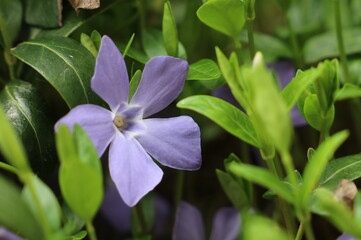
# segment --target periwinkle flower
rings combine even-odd
[[[23,240],[23,239],[17,236],[11,232],[6,229],[2,227],[0,227],[0,240]]]
[[[356,238],[349,235],[345,233],[344,233],[335,240],[356,240]]]
[[[206,239],[205,234],[205,229],[201,214],[198,209],[190,204],[185,202],[181,202],[178,207],[177,211],[175,224],[173,230],[173,240],[202,240]],[[213,221],[212,227],[212,231],[210,236],[210,240],[236,240],[240,232],[241,226],[241,219],[238,211],[233,207],[223,207],[218,210],[215,215]]]
[[[65,116],[57,122],[56,128],[61,124],[66,124],[72,129],[75,123],[80,124],[87,133],[96,147],[98,155],[101,156],[109,144],[109,165],[110,175],[125,203],[129,206],[133,206],[146,194],[150,191],[161,181],[163,174],[162,170],[154,163],[150,155],[163,165],[180,170],[198,170],[201,164],[200,131],[198,126],[190,116],[182,116],[170,118],[158,118],[144,119],[168,106],[179,94],[183,88],[188,70],[188,63],[182,59],[166,56],[154,57],[146,63],[140,83],[132,99],[128,102],[129,90],[129,78],[123,57],[115,45],[109,37],[103,36],[96,64],[94,75],[91,81],[91,88],[109,105],[110,110],[91,104],[80,105],[74,108]]]

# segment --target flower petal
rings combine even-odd
[[[198,209],[190,204],[182,201],[179,205],[177,210],[175,224],[173,229],[172,240],[201,240],[205,239],[205,232],[203,220],[201,214]]]
[[[108,110],[104,108],[95,105],[87,104],[78,106],[73,109],[66,115],[57,122],[55,126],[55,131],[60,124],[64,124],[68,126],[72,132],[74,124],[79,124],[86,132],[92,141],[97,150],[99,158],[104,152],[116,133],[116,129],[113,123],[112,113]]]
[[[166,56],[161,56],[153,58],[146,63],[140,83],[131,101],[131,104],[137,104],[144,107],[144,118],[158,112],[168,106],[179,94],[183,88],[188,71],[188,63],[184,60],[177,58]]]
[[[19,237],[14,234],[6,229],[2,227],[0,227],[0,239],[3,240],[21,240],[23,239]]]
[[[110,147],[109,154],[109,168],[111,177],[116,186],[122,198],[127,205],[131,207],[135,205],[139,200],[156,186],[161,181],[163,174],[162,170],[158,167],[135,139],[119,133],[115,137]]]
[[[353,236],[346,234],[348,233],[344,233],[335,240],[356,240],[356,238],[352,237]]]
[[[144,133],[136,137],[137,139],[147,152],[151,155],[158,161],[164,165],[173,168],[183,170],[196,170],[200,168],[201,164],[200,130],[198,126],[191,117],[185,116],[179,116],[181,117],[167,118],[163,119],[157,118],[149,119],[145,119],[144,122],[146,129]]]
[[[239,213],[236,208],[232,207],[223,207],[216,212],[213,222],[212,231],[211,235],[210,240],[236,240],[240,232],[241,224],[241,219]]]
[[[100,97],[106,101],[111,109],[114,110],[118,107],[120,103],[128,101],[129,87],[129,80],[127,71],[125,63],[123,58],[121,54],[116,46],[113,42],[108,36],[103,36],[100,48],[99,53],[96,60],[96,65],[94,75],[91,81],[91,87]]]

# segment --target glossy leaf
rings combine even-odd
[[[246,19],[245,14],[245,7],[243,1],[235,0],[209,0],[198,9],[197,14],[198,18],[205,24],[212,28],[225,34],[231,37],[238,37],[244,25]]]
[[[332,160],[328,163],[324,171],[319,180],[319,185],[324,186],[333,189],[332,188],[336,187],[340,180],[343,179],[351,180],[355,180],[361,177],[361,154],[355,154],[357,155],[352,155],[339,158]]]
[[[349,134],[346,130],[341,132],[337,133],[327,139],[318,147],[316,151],[312,156],[312,157],[307,164],[303,173],[303,183],[301,189],[301,197],[300,201],[301,205],[306,206],[308,203],[310,197],[313,190],[316,186],[320,179],[322,174],[326,167],[327,163],[332,157],[339,146],[345,141]]]
[[[337,42],[336,31],[328,32],[312,37],[306,43],[304,47],[304,51],[305,59],[307,63],[313,63],[326,58],[330,58],[339,56],[339,51]],[[344,44],[346,53],[349,54],[353,54],[361,52],[361,47],[359,43],[361,40],[361,28],[355,28],[349,29],[343,31]]]
[[[239,177],[245,178],[248,181],[256,183],[274,191],[278,195],[282,198],[293,204],[294,196],[290,189],[274,175],[269,171],[265,169],[247,164],[243,164],[231,163],[229,166],[229,170],[234,174]]]
[[[61,161],[61,165],[59,175],[59,180],[62,194],[70,207],[85,221],[91,221],[97,212],[103,198],[103,181],[100,161],[94,146],[85,132],[79,125],[75,125],[73,136],[65,125],[60,125],[56,138],[58,154]],[[93,197],[89,198],[89,193],[91,193]]]
[[[24,147],[14,128],[12,126],[4,111],[3,107],[0,103],[0,148],[1,152],[6,160],[12,165],[20,170],[28,172],[31,171],[28,163]]]
[[[38,222],[22,199],[20,189],[16,185],[0,175],[0,187],[1,191],[0,198],[0,225],[5,227],[10,230],[19,234],[19,235],[28,239],[44,239],[41,231],[41,227]]]
[[[256,133],[247,115],[240,110],[229,103],[217,98],[209,96],[200,95],[196,96],[192,96],[182,100],[177,104],[178,107],[192,110],[197,112],[209,118],[215,122],[227,131],[233,135],[250,144],[257,147],[259,144]]]
[[[60,229],[61,225],[61,208],[58,202],[56,197],[50,188],[43,182],[39,178],[32,174],[29,179],[30,183],[34,188],[35,193],[37,196],[46,218],[48,223],[49,223],[50,227],[54,232]],[[24,199],[32,212],[34,216],[36,216],[39,222],[41,222],[41,218],[36,201],[30,189],[29,185],[25,185],[22,194],[23,199]]]
[[[277,223],[268,218],[258,215],[251,215],[247,217],[243,227],[242,239],[253,239],[276,240],[290,240],[290,239],[285,231],[279,227]]]
[[[20,43],[12,52],[12,54],[39,72],[60,94],[70,108],[72,108],[80,104],[91,103],[95,103],[100,101],[98,96],[90,89],[90,82],[94,69],[95,58],[91,54],[90,52],[79,43],[72,39],[61,37],[51,37],[53,38],[41,39]]]
[[[59,4],[59,0],[27,0],[26,4],[25,15],[25,20],[28,24],[42,27],[49,28],[57,27],[62,25],[61,21],[62,19],[61,11],[62,6]]]
[[[360,239],[361,235],[361,223],[354,218],[353,214],[344,204],[339,202],[335,200],[331,191],[322,188],[315,190],[314,199],[311,208],[313,211],[316,210],[316,213],[328,218],[341,232],[346,232]]]
[[[31,164],[35,171],[40,173],[42,175],[48,175],[55,162],[54,155],[55,151],[55,147],[53,139],[53,125],[47,115],[47,111],[45,111],[44,101],[40,96],[40,94],[36,88],[30,83],[19,80],[14,80],[7,84],[0,93],[0,101],[2,102],[4,109],[6,115],[15,129],[22,142],[26,143],[25,148]]]
[[[162,26],[163,28],[162,30],[164,43],[166,51],[167,51],[168,55],[176,57],[178,56],[178,35],[176,23],[173,14],[171,6],[170,1],[168,1],[164,3],[164,9]]]
[[[202,59],[190,65],[189,70],[187,77],[187,80],[211,80],[219,78],[221,75],[220,71],[217,65],[213,60],[209,59]]]
[[[23,8],[22,7],[22,2],[19,0],[1,0],[0,3],[0,45],[4,45],[4,48],[8,48],[12,47],[12,44],[17,37],[19,33],[21,25]]]

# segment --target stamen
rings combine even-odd
[[[125,120],[122,116],[116,115],[113,121],[115,125],[118,129],[124,129],[126,125],[126,121]]]

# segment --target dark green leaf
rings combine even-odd
[[[219,78],[221,75],[220,71],[217,65],[213,60],[209,59],[202,59],[190,65],[189,70],[187,77],[187,80],[211,80]]]
[[[0,187],[1,191],[0,198],[0,225],[5,227],[10,230],[19,234],[19,235],[28,239],[44,239],[41,231],[41,227],[38,222],[34,217],[28,207],[24,202],[21,196],[20,190],[17,186],[0,175]]]
[[[229,103],[217,98],[210,96],[201,95],[189,97],[180,101],[177,105],[178,107],[192,110],[197,112],[209,118],[215,122],[227,131],[235,136],[248,143],[254,146],[258,147],[259,145],[258,139],[255,131],[247,115],[237,108]]]
[[[145,52],[148,57],[151,58],[157,56],[166,56],[167,52],[165,48],[163,39],[162,32],[156,29],[146,29],[142,31],[142,45]]]
[[[144,64],[151,58],[146,55],[146,54],[139,50],[135,48],[131,47],[130,47],[127,52],[127,56],[128,56],[133,59],[143,64]],[[126,45],[124,44],[117,44],[118,48],[124,53],[126,48]]]
[[[332,189],[337,186],[337,185],[341,179],[347,179],[352,181],[361,177],[361,154],[357,154],[336,159],[329,162],[320,178],[319,183],[322,186],[326,186]]]
[[[178,56],[178,35],[176,23],[173,14],[170,2],[168,1],[164,3],[164,10],[162,27],[163,27],[162,31],[165,48],[168,54],[168,55],[176,57]]]
[[[61,208],[58,202],[56,197],[50,188],[43,182],[39,178],[32,174],[29,179],[30,183],[34,188],[35,193],[37,196],[46,218],[51,228],[54,232],[60,229],[61,223]],[[39,222],[41,222],[41,214],[38,210],[37,201],[35,200],[30,188],[29,185],[26,185],[23,190],[22,195],[23,198],[26,202],[32,212],[34,216],[36,216]]]
[[[1,0],[0,3],[0,45],[4,44],[4,48],[8,48],[12,47],[12,44],[18,35],[21,26],[22,14],[23,9],[22,8],[22,4],[20,0]]]
[[[245,12],[245,7],[243,1],[235,0],[209,0],[198,9],[197,14],[198,18],[204,23],[210,27],[227,35],[231,37],[238,37],[244,25],[246,19]]]
[[[303,183],[301,189],[301,197],[300,202],[303,206],[307,206],[310,197],[313,190],[316,186],[320,179],[322,174],[326,167],[327,163],[332,157],[335,152],[340,145],[345,141],[349,134],[346,130],[341,132],[337,133],[327,139],[319,146],[306,166],[303,175]]]
[[[269,171],[265,169],[247,164],[243,164],[231,163],[229,166],[229,170],[234,174],[239,177],[245,178],[247,181],[254,182],[272,190],[282,198],[293,204],[294,196],[290,189],[274,175]]]
[[[75,125],[73,135],[71,135],[69,130],[66,125],[61,125],[58,130],[58,133],[56,137],[57,148],[61,164],[59,175],[59,180],[62,194],[70,207],[85,221],[91,221],[98,210],[103,199],[103,181],[100,161],[97,155],[97,152],[90,139],[85,132],[79,125]],[[89,193],[92,193],[92,197],[89,199]]]
[[[102,36],[101,35],[98,31],[94,30],[93,30],[90,37],[91,37],[92,40],[98,52],[99,48],[100,50],[101,40]]]
[[[61,25],[62,16],[61,15],[61,7],[60,0],[26,0],[25,20],[28,24],[48,28],[56,27]]]
[[[35,69],[58,91],[70,108],[72,108],[80,104],[91,103],[95,103],[100,101],[98,96],[90,89],[90,82],[94,69],[95,58],[91,54],[89,51],[76,41],[65,37],[51,37],[53,38],[41,39],[20,43],[12,52],[12,54]]]
[[[47,116],[45,109],[44,102],[36,88],[30,83],[18,80],[14,80],[9,83],[5,87],[0,93],[0,100],[4,107],[5,113],[23,142],[26,143],[25,148],[30,160],[30,162],[35,171],[40,173],[42,175],[49,175],[52,166],[55,162],[54,156],[55,152],[55,147],[53,139],[53,125]]]
[[[155,210],[155,204],[154,197],[151,192],[144,197],[142,198],[138,204],[141,205],[136,207],[139,207],[143,213],[144,219],[146,223],[147,229],[148,232],[152,230],[153,226],[154,226],[156,213]],[[147,239],[151,240],[152,239],[147,237],[149,236],[144,236],[143,229],[142,230],[141,220],[139,219],[139,215],[135,212],[138,211],[134,208],[132,208],[132,234],[135,238],[136,239]]]

